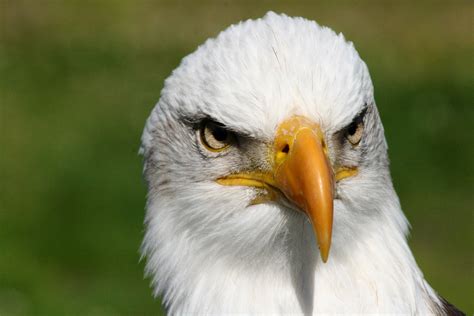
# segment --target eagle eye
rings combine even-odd
[[[363,133],[364,128],[364,124],[363,119],[366,113],[366,109],[364,111],[354,118],[350,125],[346,127],[345,132],[345,136],[350,143],[354,146],[358,145],[361,140]]]
[[[203,122],[201,127],[199,131],[200,135],[200,139],[205,148],[213,152],[219,152],[224,150],[228,148],[234,140],[235,136],[232,132],[228,131],[223,125],[212,121],[207,120]]]

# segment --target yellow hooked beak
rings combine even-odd
[[[266,189],[267,194],[254,200],[254,204],[278,198],[278,193],[282,193],[300,209],[308,215],[318,240],[321,257],[323,262],[327,261],[331,244],[333,217],[333,201],[335,177],[327,156],[327,148],[320,126],[301,116],[293,116],[279,125],[274,141],[270,159],[273,165],[272,173],[256,172],[249,172],[232,174],[217,180],[218,184],[227,185],[249,186]],[[345,168],[336,175],[337,180],[353,175],[355,171]]]
[[[275,140],[275,147],[276,151],[275,160],[276,169],[274,175],[279,188],[286,196],[308,215],[318,240],[320,252],[323,262],[327,262],[331,242],[333,218],[333,203],[334,177],[327,156],[327,150],[322,133],[319,126],[302,117],[293,117],[282,123],[278,128]]]

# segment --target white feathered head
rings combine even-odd
[[[385,138],[374,100],[372,83],[366,66],[351,43],[327,28],[302,18],[292,18],[270,12],[261,19],[246,21],[230,27],[186,57],[166,81],[159,101],[149,117],[142,138],[142,150],[145,164],[144,171],[148,187],[146,234],[143,244],[143,255],[147,257],[147,271],[152,276],[155,293],[164,295],[165,302],[180,300],[187,295],[184,288],[199,288],[204,278],[225,278],[243,271],[257,276],[260,270],[288,271],[289,276],[301,270],[300,257],[316,265],[337,264],[356,250],[358,237],[377,227],[378,222],[388,222],[404,234],[407,226],[391,184]],[[212,271],[219,266],[227,266],[226,275],[214,276]]]

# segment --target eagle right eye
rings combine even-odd
[[[220,152],[228,148],[235,140],[235,134],[227,129],[221,124],[209,120],[205,120],[202,124],[199,131],[200,136],[200,140],[204,147],[208,150],[214,152]]]

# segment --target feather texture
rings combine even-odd
[[[330,29],[301,18],[294,18],[269,12],[265,17],[233,25],[186,57],[166,81],[159,101],[147,121],[143,135],[141,151],[144,156],[144,171],[148,186],[146,230],[141,253],[147,258],[146,273],[151,278],[155,296],[161,296],[169,314],[225,314],[230,313],[301,314],[348,313],[437,314],[444,304],[424,279],[406,242],[408,225],[392,185],[384,133],[374,100],[372,83],[366,66],[350,43]],[[224,174],[259,164],[258,159],[264,151],[258,144],[271,143],[278,123],[293,114],[303,115],[322,125],[329,149],[329,157],[333,165],[357,165],[360,172],[356,176],[337,183],[334,210],[333,242],[329,260],[325,265],[320,259],[312,228],[305,215],[279,203],[267,203],[248,206],[257,193],[252,188],[219,186],[214,180]],[[244,136],[252,151],[234,150],[225,155],[206,156],[197,144],[196,132],[190,123],[209,117]],[[367,109],[364,135],[357,149],[341,141],[340,132],[363,108]]]

